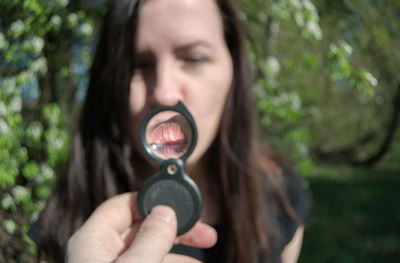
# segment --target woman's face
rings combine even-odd
[[[198,131],[198,141],[195,150],[188,160],[189,163],[194,163],[202,156],[211,144],[215,137],[228,93],[232,83],[233,66],[231,57],[225,42],[222,21],[218,8],[214,0],[145,0],[142,5],[139,12],[139,19],[136,40],[136,53],[137,65],[131,81],[130,104],[130,110],[135,140],[139,140],[137,134],[140,122],[145,114],[155,107],[163,105],[170,106],[182,101],[191,112],[196,122]],[[173,141],[174,130],[163,129],[166,133],[162,136],[165,141],[169,135]],[[166,121],[174,116],[166,116]],[[174,127],[174,125],[164,125],[164,127]],[[180,137],[178,132],[175,137]]]

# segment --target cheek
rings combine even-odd
[[[208,119],[212,126],[218,126],[225,103],[229,92],[232,85],[232,81],[233,73],[232,64],[229,54],[221,65],[213,70],[206,87],[199,93],[199,97],[204,96],[200,106],[202,110],[199,115],[200,119]],[[213,125],[211,124],[216,123]]]
[[[197,87],[195,93],[194,103],[198,106],[199,112],[198,111],[199,117],[205,116],[210,117],[210,115],[218,117],[214,115],[219,115],[223,108],[228,94],[232,84],[233,71],[233,67],[232,62],[230,56],[227,51],[224,57],[220,59],[219,63],[210,67],[207,71],[203,76],[204,81],[201,81],[201,87]]]
[[[202,87],[201,92],[197,92],[197,96],[193,101],[196,106],[193,113],[196,120],[199,136],[199,140],[192,160],[195,160],[205,153],[212,143],[217,133],[227,97],[232,84],[232,65],[229,59],[223,67],[215,68],[209,78],[205,86]]]

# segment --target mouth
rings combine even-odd
[[[188,148],[188,143],[190,142],[188,132],[186,121],[181,115],[177,114],[167,119],[155,120],[155,124],[150,124],[150,127],[146,133],[146,136],[148,144],[156,155],[164,159],[173,158],[178,158],[182,156]]]

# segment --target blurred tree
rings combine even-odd
[[[241,0],[243,12],[242,16],[247,25],[251,39],[249,47],[255,74],[255,81],[254,89],[259,113],[263,128],[263,133],[268,143],[287,156],[296,164],[303,175],[309,174],[312,164],[308,149],[308,144],[310,140],[310,134],[304,127],[303,122],[310,116],[311,108],[303,103],[296,86],[291,84],[298,81],[296,72],[311,70],[306,68],[302,69],[296,62],[298,58],[289,56],[288,52],[298,52],[299,57],[303,57],[306,63],[313,64],[316,58],[307,51],[306,47],[312,47],[318,45],[323,36],[319,23],[319,18],[316,8],[312,2],[307,0],[271,0],[267,1],[255,0]],[[293,40],[287,41],[289,37],[296,38],[295,43]]]
[[[372,164],[378,161],[389,150],[398,126],[400,106],[400,85],[399,81],[400,53],[397,47],[400,46],[400,37],[397,33],[400,29],[400,5],[399,1],[345,0],[336,2],[315,1],[320,12],[321,24],[327,40],[323,45],[328,51],[328,59],[319,71],[321,75],[313,80],[319,86],[324,87],[320,94],[316,95],[310,102],[319,108],[319,121],[312,123],[310,131],[316,135],[311,145],[315,154],[322,159],[354,163]],[[348,58],[343,60],[340,56],[341,49],[348,53]]]
[[[72,120],[68,118],[76,109],[79,102],[79,92],[85,85],[87,68],[90,62],[93,34],[93,20],[101,14],[101,9],[92,2],[60,0],[53,1],[40,0],[0,0],[0,170],[0,247],[0,262],[33,262],[35,252],[34,245],[27,236],[31,222],[35,221],[50,192],[55,175],[67,158],[69,136],[68,127]]]
[[[256,81],[255,90],[259,110],[267,140],[297,163],[301,171],[310,167],[310,155],[325,160],[370,164],[379,160],[390,146],[398,125],[398,99],[397,95],[399,59],[399,38],[397,33],[399,28],[399,3],[392,1],[353,0],[328,2],[301,0],[274,0],[267,1],[241,0],[244,11],[243,16],[248,25],[253,40],[250,45],[256,70]]]

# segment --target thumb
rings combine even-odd
[[[141,225],[139,230],[134,240],[126,251],[119,257],[118,262],[137,262],[160,263],[168,252],[169,252],[175,240],[177,233],[177,221],[175,213],[172,208],[165,206],[155,206],[145,219]]]

